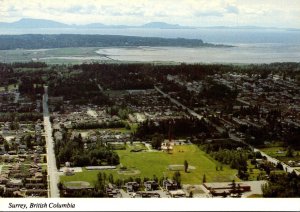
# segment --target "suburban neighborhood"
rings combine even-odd
[[[297,179],[300,169],[300,160],[298,144],[300,119],[300,95],[299,82],[294,77],[293,73],[289,75],[282,71],[272,71],[272,64],[261,75],[254,69],[234,71],[231,66],[223,68],[217,65],[194,65],[160,66],[144,65],[142,69],[137,65],[107,65],[103,64],[77,65],[61,68],[53,71],[52,67],[42,63],[34,63],[30,65],[32,76],[25,76],[21,66],[1,65],[0,98],[0,197],[99,197],[122,198],[224,198],[268,197],[271,193],[273,180],[286,176]]]

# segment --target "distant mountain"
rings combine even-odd
[[[168,29],[172,29],[187,28],[191,28],[189,27],[181,26],[177,24],[170,24],[163,22],[152,22],[145,24],[139,27],[140,28],[153,28]]]
[[[198,27],[198,28],[215,29],[232,29],[249,30],[265,30],[270,29],[268,30],[272,29],[277,30],[282,29],[284,28],[268,27],[253,26],[249,26],[245,25],[247,26],[216,26],[202,27]]]
[[[106,28],[107,26],[107,25],[100,23],[90,23],[92,24],[82,25],[73,25],[74,27],[81,28]]]
[[[70,25],[65,24],[58,22],[50,20],[38,19],[33,19],[25,18],[27,19],[22,19],[18,21],[10,23],[8,23],[0,22],[0,27],[3,28],[3,27],[8,28],[63,28],[70,27]]]
[[[191,28],[189,27],[181,26],[177,24],[170,24],[163,22],[152,22],[139,26],[116,25],[106,25],[102,23],[94,23],[83,25],[70,25],[50,20],[40,19],[33,19],[25,18],[27,19],[22,19],[18,21],[10,23],[2,22],[0,22],[0,28],[86,28],[84,29],[91,28],[149,28],[170,29]]]
[[[55,21],[43,19],[35,19],[25,18],[18,21],[10,23],[4,22],[0,22],[0,28],[12,28],[19,29],[26,28],[30,29],[49,28],[64,28],[87,29],[96,29],[109,28],[113,29],[118,28],[138,28],[173,29],[193,29],[197,28],[218,29],[241,29],[245,30],[250,29],[257,29],[261,30],[270,29],[280,29],[285,30],[296,31],[300,30],[300,29],[290,28],[285,28],[287,29],[281,28],[269,27],[247,26],[220,26],[202,27],[198,27],[182,26],[178,24],[171,24],[163,22],[150,22],[139,26],[119,25],[108,25],[101,23],[94,23],[82,25],[76,24],[71,25],[62,23]]]
[[[74,27],[79,28],[91,29],[98,28],[128,28],[131,26],[121,25],[107,25],[100,23],[90,23],[92,24],[80,25],[73,25]]]

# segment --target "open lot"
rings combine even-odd
[[[272,157],[285,156],[286,154],[286,149],[283,147],[269,147],[265,148],[260,148],[260,150],[264,152],[270,156]]]
[[[205,173],[207,182],[226,182],[234,179],[238,181],[236,176],[237,170],[230,169],[228,166],[223,166],[223,171],[216,171],[216,166],[220,164],[198,148],[196,145],[181,145],[174,147],[173,152],[169,154],[165,152],[156,151],[152,152],[131,152],[132,148],[127,147],[126,150],[117,150],[120,157],[121,166],[126,167],[127,168],[125,172],[120,172],[119,166],[116,170],[108,170],[102,171],[107,174],[112,173],[115,179],[119,178],[124,179],[130,177],[147,177],[152,178],[155,174],[158,178],[165,176],[171,178],[175,172],[168,169],[169,165],[180,165],[184,163],[184,159],[188,161],[189,165],[193,167],[188,173],[180,171],[183,184],[201,184],[203,177]],[[61,182],[78,181],[88,181],[92,186],[96,182],[98,171],[88,171],[83,167],[83,172],[77,173],[71,176],[61,176]]]
[[[84,61],[88,62],[104,60],[108,59],[94,52],[100,48],[90,47],[79,47],[77,48],[63,48],[45,49],[27,50],[23,49],[11,50],[0,50],[0,61],[4,62],[17,62],[15,61],[22,62],[37,61],[46,62],[51,64],[60,63],[71,63],[69,64],[76,63],[74,64],[80,63]]]
[[[18,88],[18,84],[11,84],[7,86],[7,89],[9,91],[13,90]],[[5,91],[5,89],[6,87],[1,87],[0,85],[0,91]]]
[[[294,150],[293,151],[293,157],[287,157],[286,154],[287,153],[286,148],[282,147],[271,147],[267,148],[261,148],[260,150],[264,152],[270,156],[276,158],[281,161],[292,166],[300,166],[298,164],[300,160],[300,151]],[[290,161],[294,161],[296,163],[293,165],[289,164]]]

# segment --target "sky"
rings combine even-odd
[[[11,22],[16,21],[22,18],[28,18],[47,19],[69,24],[78,24],[97,23],[112,24],[116,25],[120,24],[129,25],[141,25],[150,22],[165,22],[173,24],[178,24],[186,26],[256,26],[272,27],[300,28],[300,0],[0,0],[0,22]]]

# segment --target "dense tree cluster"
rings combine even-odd
[[[128,47],[137,46],[183,46],[187,47],[206,46],[217,46],[213,44],[202,43],[204,42],[199,39],[170,38],[144,37],[129,36],[113,35],[90,35],[74,34],[40,35],[29,34],[27,35],[0,35],[0,42],[1,50],[15,49],[19,48],[28,49],[58,48],[75,47],[97,47],[130,46]]]
[[[21,122],[36,122],[38,120],[42,120],[43,118],[43,117],[42,113],[32,112],[30,113],[1,113],[0,118],[0,122],[12,122],[16,121]]]
[[[95,165],[93,166],[102,165],[118,165],[120,160],[118,154],[111,150],[105,146],[98,144],[93,144],[87,148],[84,148],[84,143],[82,138],[80,134],[71,139],[70,134],[64,128],[63,132],[63,140],[56,141],[55,146],[55,153],[57,161],[58,168],[62,163],[69,162],[74,166],[86,166]]]
[[[211,81],[209,85],[210,86],[205,87],[200,94],[200,97],[217,101],[223,100],[226,101],[230,101],[234,100],[237,96],[238,92],[236,90],[232,90],[228,87],[227,86],[222,84],[216,83],[213,81]]]
[[[249,175],[247,172],[247,159],[251,159],[256,157],[255,153],[250,150],[246,145],[242,144],[229,140],[225,140],[221,139],[223,140],[217,140],[209,143],[203,144],[201,145],[201,149],[202,148],[215,159],[223,164],[225,164],[229,165],[232,169],[237,169],[238,171],[238,176],[242,179],[247,180]]]
[[[108,128],[124,128],[126,126],[124,122],[120,121],[116,121],[114,122],[84,122],[74,123],[72,126],[73,129],[91,129]]]
[[[152,65],[146,64],[113,64],[109,65],[105,64],[83,64],[74,66],[75,69],[83,70],[85,76],[92,79],[96,79],[96,82],[101,84],[102,87],[106,90],[120,90],[141,89],[148,89],[153,88],[153,82],[151,79],[151,74],[150,74],[153,69]]]
[[[106,95],[105,95],[101,92],[100,91],[96,84],[90,81],[84,76],[85,75],[81,73],[72,76],[60,79],[52,80],[49,85],[49,95],[52,96],[63,96],[65,101],[66,100],[70,100],[72,104],[85,104],[90,103],[100,105],[105,105],[110,103],[109,100]]]
[[[20,76],[19,91],[22,94],[20,95],[25,95],[30,97],[32,100],[36,100],[38,97],[39,94],[41,100],[41,97],[44,93],[44,81],[42,78],[42,71],[33,71]]]
[[[284,135],[284,141],[286,142],[287,146],[291,146],[293,148],[297,150],[300,150],[300,128],[289,128],[289,132],[288,130]]]
[[[246,180],[247,180],[249,175],[247,172],[247,161],[249,158],[249,153],[248,151],[238,150],[230,150],[224,149],[226,150],[220,150],[215,152],[211,152],[210,155],[212,155],[213,158],[222,163],[230,165],[230,168],[239,170],[238,171],[238,175],[241,179]]]
[[[0,86],[5,86],[11,84],[13,84],[17,82],[14,70],[13,69],[9,64],[6,64],[0,63]]]
[[[294,172],[286,174],[271,174],[269,180],[269,182],[263,186],[262,185],[263,196],[266,197],[300,197],[300,176],[299,176]]]
[[[220,139],[218,140],[213,140],[212,142],[208,141],[207,143],[203,143],[202,147],[207,153],[212,152],[213,152],[217,151],[221,149],[236,150],[238,148],[248,149],[247,145],[244,144],[239,142],[235,142],[229,139]]]
[[[167,138],[170,136],[175,137],[185,136],[189,136],[199,134],[205,132],[209,133],[209,128],[205,122],[205,121],[190,117],[191,118],[181,118],[169,120],[156,121],[156,122],[149,120],[146,121],[140,124],[135,134],[135,136],[139,137],[140,138],[150,138],[153,134],[157,133],[162,134]]]
[[[36,62],[30,61],[32,62],[15,62],[10,65],[14,68],[34,68],[32,69],[39,68],[45,68],[49,66],[44,62]]]

